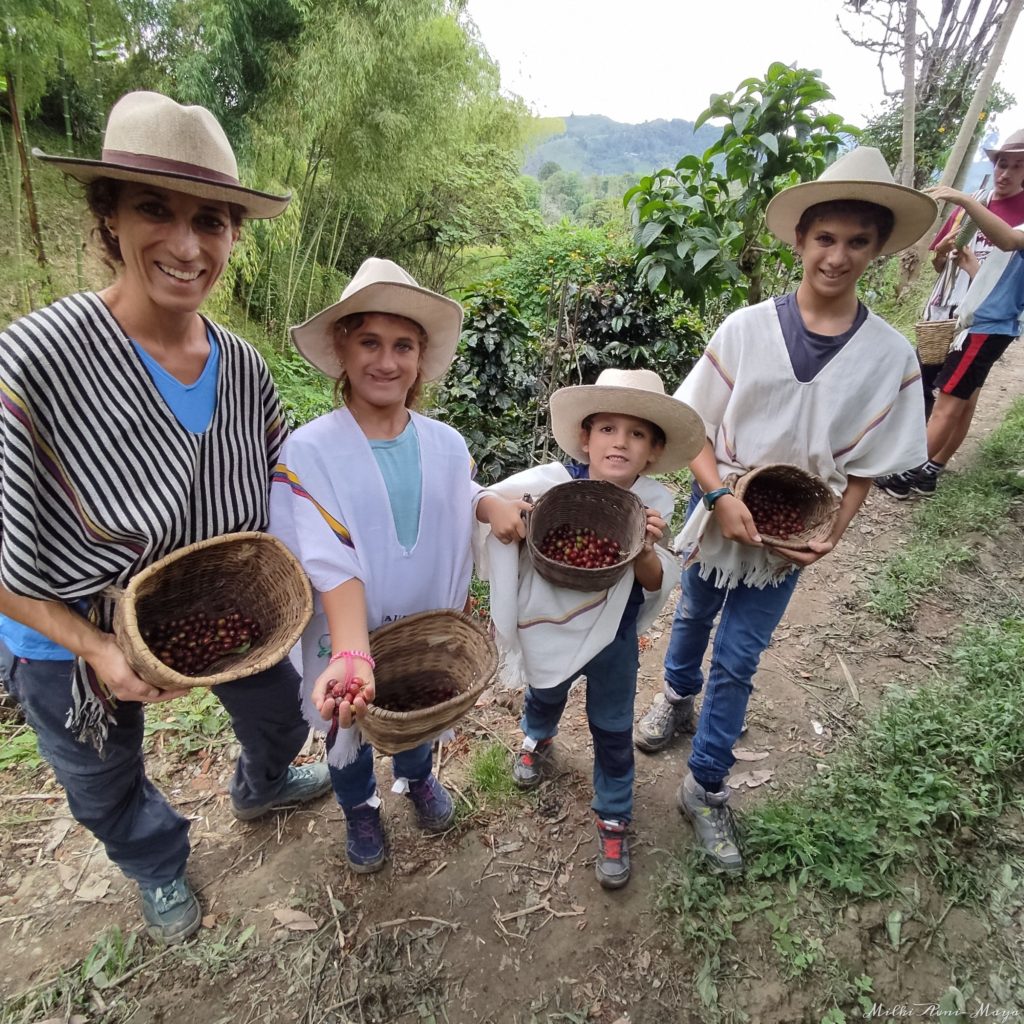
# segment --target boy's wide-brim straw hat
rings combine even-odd
[[[272,218],[283,212],[290,200],[290,195],[275,195],[244,187],[239,181],[237,163],[231,146],[220,124],[209,110],[200,106],[184,106],[159,93],[138,90],[122,97],[109,112],[100,160],[50,155],[33,148],[34,156],[53,165],[82,183],[105,178],[148,184],[198,197],[236,204],[242,208],[246,217],[258,219]]]
[[[335,348],[334,325],[341,317],[357,313],[383,313],[401,316],[417,322],[428,336],[422,362],[422,377],[428,381],[442,377],[451,365],[461,333],[464,312],[460,304],[449,298],[419,286],[413,277],[391,260],[370,257],[362,264],[343,291],[339,301],[318,313],[303,324],[290,328],[290,335],[298,351],[315,367],[334,380],[343,372]]]
[[[984,152],[990,161],[995,162],[1002,155],[1013,155],[1024,156],[1024,130],[1018,130],[1010,135],[1000,146],[993,148],[985,148]]]
[[[586,417],[600,413],[626,415],[651,422],[661,428],[666,438],[665,448],[644,472],[649,473],[670,472],[684,467],[702,450],[707,432],[703,420],[690,406],[666,394],[660,376],[652,370],[605,369],[594,384],[561,388],[551,395],[550,408],[553,435],[560,448],[577,462],[588,463],[589,459],[582,447],[582,424]]]
[[[804,211],[817,203],[840,200],[858,200],[872,203],[888,208],[894,215],[893,233],[880,250],[880,255],[897,252],[917,242],[935,221],[938,209],[934,200],[913,188],[897,184],[881,152],[874,147],[858,147],[842,156],[826,169],[817,180],[798,184],[785,189],[772,198],[766,212],[766,222],[769,229],[778,239],[792,245],[797,245],[796,227]]]

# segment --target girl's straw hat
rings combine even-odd
[[[601,372],[595,384],[562,388],[553,393],[550,400],[550,411],[554,438],[563,451],[578,462],[586,463],[590,460],[581,445],[581,431],[583,420],[594,414],[621,414],[648,421],[660,427],[666,438],[665,447],[645,472],[652,473],[670,472],[685,466],[701,451],[707,435],[703,419],[689,406],[666,394],[660,376],[651,370],[606,369]]]
[[[886,207],[894,214],[894,225],[892,234],[880,251],[880,255],[899,251],[915,243],[934,223],[938,210],[934,200],[915,189],[895,183],[889,168],[879,150],[871,147],[858,147],[842,156],[827,168],[817,180],[798,184],[785,189],[773,197],[766,210],[766,222],[770,231],[783,242],[796,245],[796,227],[804,211],[815,204],[838,200],[859,200]]]
[[[249,218],[273,218],[285,210],[291,195],[280,196],[245,188],[240,184],[235,156],[223,130],[211,112],[200,106],[183,106],[158,92],[138,91],[123,96],[110,110],[100,160],[50,155],[33,148],[33,156],[52,164],[82,183],[104,178],[151,184],[186,194],[240,205]]]
[[[1002,155],[1013,155],[1024,156],[1024,130],[1020,130],[1011,134],[1004,143],[997,147],[993,148],[985,148],[984,152],[990,161],[995,162]]]
[[[335,350],[334,325],[341,317],[356,313],[382,313],[403,316],[418,323],[426,333],[428,341],[423,355],[422,370],[423,379],[428,381],[442,377],[450,366],[460,337],[463,318],[463,308],[455,301],[418,285],[414,278],[393,261],[372,257],[362,264],[343,291],[339,301],[323,310],[301,325],[290,327],[291,337],[298,351],[315,367],[332,379],[337,379],[343,371]]]

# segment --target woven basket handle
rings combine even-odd
[[[110,584],[101,591],[99,595],[116,603],[124,597],[125,589],[114,584]]]

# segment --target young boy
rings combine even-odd
[[[634,764],[631,737],[638,665],[638,631],[646,629],[667,599],[674,584],[675,557],[657,543],[674,506],[668,489],[645,474],[679,469],[700,450],[705,432],[698,416],[687,406],[667,395],[657,374],[647,370],[604,370],[595,385],[562,388],[551,397],[552,432],[559,445],[577,464],[571,470],[556,462],[519,473],[489,489],[481,505],[490,519],[491,535],[486,544],[486,558],[478,558],[478,571],[491,581],[491,612],[508,682],[528,682],[521,724],[525,738],[513,769],[517,785],[526,790],[538,785],[573,681],[580,675],[587,677],[587,714],[594,745],[593,800],[599,843],[595,875],[604,888],[624,887],[631,872],[626,830],[632,815]],[[509,543],[525,535],[520,512],[526,492],[534,497],[573,478],[609,481],[638,495],[647,509],[646,544],[629,572],[611,589],[587,593],[560,588],[542,579],[533,569],[527,551]],[[509,500],[497,509],[492,494]]]
[[[862,147],[838,159],[820,178],[779,192],[767,209],[767,226],[779,239],[793,244],[803,263],[803,278],[795,293],[741,310],[727,318],[676,395],[703,416],[708,436],[701,452],[690,464],[695,480],[688,520],[675,546],[687,556],[665,664],[664,692],[636,725],[635,745],[648,753],[666,748],[676,732],[691,725],[695,697],[703,685],[701,665],[716,615],[721,612],[705,695],[686,773],[676,796],[681,811],[690,818],[701,846],[719,870],[740,871],[742,862],[726,806],[729,793],[725,780],[735,760],[731,750],[740,734],[758,662],[786,608],[801,570],[833,550],[867,495],[873,477],[918,464],[924,449],[923,401],[915,352],[900,334],[864,307],[857,298],[857,281],[875,256],[897,251],[915,242],[935,219],[935,202],[915,190],[896,185],[879,151]],[[795,464],[824,479],[840,500],[832,534],[806,552],[775,551],[762,543],[749,510],[723,481],[769,463]]]
[[[1023,217],[1012,224],[979,200],[949,187],[937,186],[927,191],[935,200],[958,204],[978,226],[979,232],[992,246],[982,262],[971,247],[962,247],[953,257],[970,282],[957,310],[958,334],[934,383],[938,393],[927,426],[927,461],[908,472],[884,478],[878,485],[895,497],[906,497],[911,490],[924,494],[934,493],[937,478],[966,436],[980,392],[993,365],[1021,332],[1021,316],[1024,311],[1024,228]],[[1018,133],[1020,149],[1001,154],[997,169],[1001,180],[1012,175],[1013,182],[1024,180],[1024,133]],[[1000,166],[1004,161],[1011,165],[1003,172]]]

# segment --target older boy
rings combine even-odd
[[[833,550],[866,497],[873,477],[918,464],[924,447],[922,396],[914,351],[900,334],[858,302],[856,284],[872,259],[916,242],[935,217],[935,202],[918,192],[895,184],[879,151],[860,147],[838,160],[818,180],[784,189],[768,206],[767,225],[776,236],[794,246],[803,263],[803,278],[795,293],[735,312],[726,320],[675,395],[700,412],[707,427],[707,443],[691,464],[696,484],[686,525],[675,543],[688,557],[665,663],[664,692],[635,727],[636,747],[649,752],[660,750],[691,721],[695,697],[703,686],[701,664],[716,616],[721,612],[704,699],[686,774],[676,795],[680,810],[690,818],[700,844],[719,870],[738,871],[743,865],[726,806],[733,745],[740,735],[757,665],[793,593],[800,570]],[[793,463],[823,478],[840,500],[831,536],[802,552],[782,552],[762,544],[750,512],[723,481],[768,463]]]
[[[587,714],[594,745],[593,804],[600,847],[596,862],[596,877],[604,888],[620,888],[629,880],[630,864],[626,830],[632,815],[634,760],[631,738],[638,666],[637,634],[648,626],[667,599],[674,584],[675,558],[657,543],[674,504],[669,490],[646,474],[681,469],[703,444],[703,427],[697,414],[665,393],[659,375],[647,370],[604,370],[595,384],[560,389],[551,398],[552,430],[559,447],[576,462],[570,469],[557,462],[518,473],[490,489],[481,501],[478,518],[488,518],[495,541],[487,544],[487,563],[477,566],[491,581],[491,612],[510,682],[528,682],[521,725],[525,739],[512,769],[517,785],[526,790],[538,785],[573,681],[580,675],[587,677]],[[647,507],[647,543],[628,573],[609,590],[583,593],[554,586],[536,574],[527,553],[505,544],[524,535],[517,502],[499,502],[495,495],[518,500],[525,492],[535,496],[574,477],[608,481],[638,495]]]

